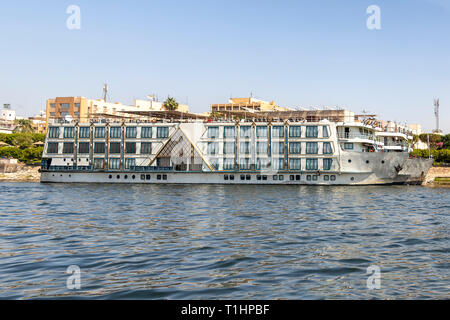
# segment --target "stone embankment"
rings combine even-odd
[[[432,167],[429,171],[424,180],[422,184],[422,185],[431,186],[450,186],[450,167]]]
[[[0,159],[0,181],[19,182],[39,182],[40,180],[39,166],[29,166],[18,162],[14,159]]]

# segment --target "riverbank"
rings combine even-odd
[[[450,167],[432,167],[427,174],[422,185],[427,186],[433,187],[438,186],[449,186],[450,188]]]
[[[19,163],[13,172],[0,172],[0,181],[3,182],[39,182],[40,180],[39,166],[31,166]]]

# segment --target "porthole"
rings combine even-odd
[[[279,181],[284,180],[284,175],[279,175],[279,180],[281,180]]]
[[[161,180],[161,175],[157,175],[157,180]]]
[[[386,162],[383,160],[380,162],[383,164]]]
[[[290,179],[291,181],[295,180],[295,176],[294,175],[290,175]]]
[[[369,164],[369,160],[366,160],[366,164]]]
[[[354,181],[354,177],[351,177],[351,181]]]
[[[335,181],[336,180],[336,176],[335,175],[331,175],[330,178],[331,181]]]
[[[145,180],[145,174],[141,174],[140,177],[141,180]]]
[[[163,176],[163,180],[167,180],[167,175],[165,173]]]
[[[349,158],[348,163],[351,163],[352,160],[350,159]]]
[[[129,177],[126,175],[125,174],[124,179],[127,179]]]
[[[109,175],[109,179],[112,179],[112,175]]]
[[[132,175],[132,179],[134,180],[135,179],[135,175]]]
[[[231,175],[229,176],[230,180],[234,180],[234,175]]]
[[[273,175],[273,180],[278,180],[278,175]]]
[[[318,180],[318,176],[317,175],[313,175],[312,178],[313,181],[317,181]]]
[[[117,179],[120,179],[120,175],[117,175]]]
[[[311,175],[307,175],[307,181],[311,181]]]
[[[245,180],[245,175],[240,175],[240,179],[243,180]]]
[[[330,177],[329,179],[329,175],[324,175],[323,178],[324,181],[329,181]]]
[[[151,175],[149,174],[146,175],[146,180],[150,180],[151,179]]]
[[[224,175],[224,180],[228,180],[229,178],[229,176],[228,175]]]

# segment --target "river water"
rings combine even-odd
[[[0,298],[13,299],[47,298],[132,299],[414,299],[450,299],[450,189],[413,186],[365,186],[361,187],[285,186],[151,185],[0,183]],[[80,267],[80,272],[73,275],[66,273],[68,266]],[[73,289],[73,277],[80,275],[80,289]],[[370,266],[375,273],[366,272]]]

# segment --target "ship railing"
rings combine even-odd
[[[351,133],[346,132],[342,133],[338,133],[338,138],[341,139],[361,139],[370,140],[374,140],[374,135],[370,134]]]

